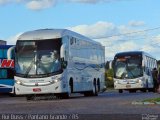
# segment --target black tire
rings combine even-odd
[[[148,88],[148,92],[155,92],[155,89],[153,88]]]
[[[157,92],[155,88],[152,88],[152,92],[156,93]]]
[[[97,83],[98,92],[100,92],[100,80],[98,78]]]
[[[16,94],[14,93],[9,93],[9,96],[12,97],[16,97]]]
[[[92,92],[87,92],[83,93],[85,97],[87,97],[92,96]]]
[[[129,90],[129,93],[136,93],[136,90],[132,89],[133,90]]]
[[[146,91],[147,93],[147,89],[143,88],[145,89],[140,90],[145,93]]]
[[[70,78],[69,85],[71,93],[73,93],[73,78]]]
[[[34,96],[32,95],[27,95],[26,98],[28,100],[33,100],[34,98]]]
[[[63,93],[59,95],[59,99],[69,99],[70,97],[69,93]]]
[[[60,94],[60,98],[65,99],[69,99],[71,97],[71,93],[73,93],[73,82],[69,82],[69,91],[66,93],[64,93]]]
[[[87,97],[92,96],[98,96],[98,92],[95,92],[96,88],[94,87],[95,90],[93,92],[93,90],[89,92],[85,92],[84,95],[85,96]]]
[[[123,90],[121,89],[117,90],[120,92],[118,93],[123,93]]]
[[[96,80],[94,80],[94,84],[93,82],[94,86],[94,90],[95,89],[93,92],[93,96],[98,96],[98,92],[97,89],[98,91],[97,84]]]
[[[98,96],[98,92],[97,89],[98,91],[97,87],[97,83],[95,79],[94,78],[93,84],[93,88],[91,89],[94,89],[90,92],[84,93],[85,96]]]

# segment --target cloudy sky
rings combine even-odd
[[[84,35],[101,43],[105,46],[106,56],[107,60],[113,59],[113,57],[117,52],[138,50],[142,50],[148,52],[160,60],[160,6],[160,0],[0,0],[0,39],[7,40],[8,44],[15,44],[16,38],[25,31],[38,29],[45,28],[66,28],[75,31]]]

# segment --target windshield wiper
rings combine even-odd
[[[122,73],[121,78],[124,79],[127,73]]]
[[[129,68],[127,65],[127,69],[131,74],[134,79],[136,77]]]
[[[33,60],[32,59],[31,63],[27,69],[25,73],[24,77],[27,77],[32,67],[34,62],[34,57]]]

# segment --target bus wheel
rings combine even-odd
[[[129,90],[129,93],[136,93],[136,90],[132,89],[134,90]]]
[[[121,89],[119,89],[119,93],[123,93],[123,90]]]
[[[84,92],[84,95],[85,97],[92,96],[92,93],[90,92]]]
[[[150,88],[148,88],[148,92],[152,92],[152,89]]]
[[[100,82],[99,77],[97,81],[98,92],[100,92]]]
[[[67,93],[69,92],[65,93],[62,93],[59,97],[59,99],[67,99],[71,96]]]
[[[66,93],[61,93],[59,96],[60,99],[69,99],[71,96],[71,89],[69,87],[70,90]]]
[[[16,97],[16,94],[14,93],[9,93],[9,96],[12,97]]]
[[[27,95],[26,98],[28,100],[33,100],[34,98],[34,96],[32,95]]]
[[[98,91],[96,79],[94,79],[93,84],[92,91],[84,92],[84,96],[88,97],[89,96],[98,96]]]
[[[143,88],[145,89],[140,90],[143,92],[147,92],[147,89]]]
[[[155,88],[151,88],[147,91],[154,92],[155,94],[156,90]]]
[[[95,79],[94,78],[93,84],[93,88],[92,95],[94,96],[98,96],[98,94],[97,83]]]

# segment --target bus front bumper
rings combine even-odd
[[[120,84],[116,83],[118,84],[114,84],[114,88],[117,89],[140,89],[145,87],[145,85],[141,83],[129,84]]]
[[[15,91],[16,95],[24,95],[39,94],[51,94],[58,93],[62,93],[67,91],[67,85],[63,84],[57,84],[59,83],[55,84],[57,83],[45,86],[25,86],[17,84],[15,84]]]

